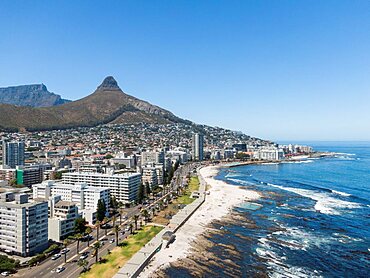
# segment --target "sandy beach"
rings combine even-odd
[[[190,254],[191,244],[200,234],[206,230],[208,224],[227,215],[231,211],[232,207],[245,201],[258,199],[260,196],[257,192],[249,190],[242,189],[236,186],[230,185],[222,181],[215,180],[213,177],[217,175],[220,167],[214,166],[209,166],[201,169],[200,174],[210,187],[209,190],[210,194],[206,196],[206,200],[202,205],[192,216],[176,233],[176,239],[168,248],[160,250],[154,257],[150,263],[139,276],[140,278],[151,277],[154,272],[159,269],[168,267],[170,263],[174,262],[185,257]]]

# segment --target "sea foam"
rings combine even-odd
[[[359,208],[360,204],[342,200],[330,196],[326,193],[320,192],[304,189],[295,188],[291,187],[286,187],[269,183],[268,185],[284,190],[289,191],[316,201],[314,208],[318,211],[324,214],[340,215],[342,213],[337,209],[346,209]]]

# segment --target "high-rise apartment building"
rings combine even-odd
[[[2,159],[3,167],[16,168],[16,166],[23,166],[25,163],[25,155],[24,157],[25,150],[25,146],[24,142],[18,141],[12,141],[10,142],[5,139],[3,139],[2,153],[3,155]]]
[[[202,134],[196,133],[194,133],[192,139],[192,152],[193,160],[197,161],[201,161],[204,159],[203,148],[204,142],[204,138]]]

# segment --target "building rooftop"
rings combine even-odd
[[[97,173],[93,173],[77,172],[74,172],[70,173],[64,173],[63,176],[95,176],[112,177],[125,177],[138,176],[142,175],[140,173],[136,173],[128,172],[117,174],[113,174]]]

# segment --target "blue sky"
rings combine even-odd
[[[90,94],[107,75],[113,75],[125,92],[170,110],[179,116],[196,122],[239,130],[254,136],[275,140],[370,140],[370,1],[313,1],[262,1],[57,1],[23,1],[5,0],[0,2],[0,86],[39,83],[45,83],[49,90],[74,100]]]

